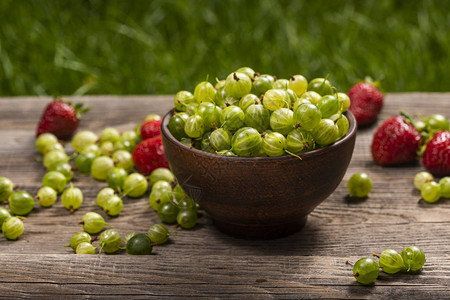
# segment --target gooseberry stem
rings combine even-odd
[[[288,153],[288,154],[293,156],[301,160],[303,159],[298,155],[291,152],[286,149],[285,148],[285,152]]]
[[[347,265],[351,265],[352,266],[354,265],[347,260],[345,263]]]
[[[236,74],[237,73],[233,73],[233,78],[237,81],[241,80],[240,79]]]
[[[380,258],[380,255],[376,254],[377,253],[372,253],[372,256],[374,256],[378,258]]]

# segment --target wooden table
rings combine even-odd
[[[193,298],[211,297],[218,298],[415,298],[441,299],[450,297],[450,201],[443,199],[434,204],[424,203],[413,185],[414,174],[425,169],[420,164],[386,168],[374,165],[369,148],[376,125],[359,131],[351,164],[342,182],[333,194],[312,212],[304,229],[294,235],[270,241],[250,241],[237,239],[223,234],[216,229],[208,216],[204,214],[195,230],[181,230],[172,236],[168,244],[155,247],[152,256],[131,256],[123,252],[116,255],[75,255],[70,248],[65,248],[73,234],[82,230],[77,223],[87,211],[102,212],[94,205],[97,192],[107,184],[77,174],[73,183],[84,191],[85,202],[79,210],[71,214],[58,202],[51,208],[36,207],[25,222],[25,231],[18,241],[0,240],[0,298],[57,297],[71,298],[90,297],[119,297],[146,298],[150,297]],[[0,176],[10,177],[17,185],[33,194],[39,189],[45,171],[34,146],[35,128],[45,105],[51,98],[21,97],[0,99]],[[172,96],[133,96],[127,97],[100,96],[70,99],[75,102],[82,101],[93,108],[83,119],[80,129],[89,129],[98,133],[108,125],[123,130],[132,129],[149,113],[165,114],[172,106]],[[415,244],[424,250],[427,260],[422,272],[416,275],[406,274],[387,275],[381,272],[375,284],[368,286],[359,285],[352,276],[352,267],[346,263],[391,248],[401,251],[403,247]],[[450,94],[407,93],[403,94],[388,94],[378,124],[401,110],[424,115],[438,112],[450,117]],[[116,218],[105,219],[123,234],[131,231],[146,232],[150,225],[159,222],[157,215],[148,207],[147,196],[137,200],[125,199],[123,212]],[[373,180],[373,190],[367,200],[359,201],[349,199],[346,184],[352,174],[361,171],[367,172]]]

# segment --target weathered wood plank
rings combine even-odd
[[[13,270],[0,278],[0,298],[55,297],[73,298],[86,297],[162,297],[179,298],[183,297],[254,298],[379,298],[384,297],[441,299],[450,297],[450,201],[443,199],[433,205],[422,202],[412,183],[415,174],[423,169],[420,163],[403,167],[383,168],[374,164],[371,159],[370,145],[376,125],[359,130],[352,161],[343,181],[332,195],[312,212],[304,229],[299,233],[280,239],[269,241],[250,241],[240,240],[220,233],[207,215],[203,216],[195,230],[181,230],[173,235],[169,244],[153,248],[155,255],[148,257],[133,257],[123,253],[116,255],[77,256],[62,246],[68,243],[73,233],[82,230],[77,223],[87,211],[96,211],[103,214],[98,207],[94,206],[96,194],[105,184],[94,180],[90,177],[77,175],[74,184],[82,188],[85,195],[85,204],[72,215],[58,201],[53,208],[44,209],[37,205],[25,223],[25,234],[16,242],[0,240],[0,264],[3,270]],[[31,193],[36,192],[45,173],[34,147],[34,131],[42,110],[50,98],[0,98],[0,176],[6,176]],[[82,101],[93,108],[82,120],[81,129],[89,129],[98,133],[108,125],[124,130],[132,129],[148,113],[165,114],[172,106],[172,96],[135,96],[125,97],[102,96],[73,98],[74,102]],[[389,248],[400,250],[411,243],[420,246],[427,254],[427,262],[419,275],[404,274],[388,275],[381,273],[374,286],[361,286],[351,277],[351,266],[344,263]],[[378,124],[401,110],[423,115],[439,112],[450,117],[450,93],[388,94]],[[145,232],[151,224],[159,222],[157,215],[148,206],[148,194],[140,199],[125,199],[124,210],[118,218],[105,217],[107,221],[124,234],[129,231]],[[346,182],[352,174],[361,171],[369,173],[374,183],[374,188],[368,199],[357,201],[347,198]]]

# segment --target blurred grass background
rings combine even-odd
[[[382,87],[389,92],[412,91],[450,91],[450,1],[404,1],[382,0],[352,1],[197,0],[111,1],[89,0],[41,0],[28,1],[0,0],[0,96],[19,95],[126,94],[171,94],[183,89],[191,90],[208,75],[212,83],[216,77],[222,78],[239,67],[248,66],[262,73],[273,74],[285,79],[290,74],[304,74],[308,79],[327,76],[340,90],[347,91],[352,84],[368,75],[374,78],[383,78]]]

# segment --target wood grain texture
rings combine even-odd
[[[207,214],[200,218],[198,226],[193,230],[181,230],[174,234],[168,244],[155,247],[153,256],[135,257],[123,253],[112,255],[73,255],[71,249],[63,247],[81,227],[77,223],[86,212],[95,211],[104,214],[94,205],[96,194],[106,184],[77,174],[74,183],[84,191],[85,201],[80,209],[72,214],[63,208],[59,199],[54,207],[46,209],[37,206],[25,222],[25,232],[19,240],[14,242],[0,239],[0,298],[127,298],[244,298],[261,299],[284,298],[382,298],[441,299],[450,297],[450,201],[444,198],[434,204],[423,203],[413,185],[414,175],[425,168],[419,163],[402,167],[384,168],[373,164],[369,148],[376,125],[358,131],[353,158],[343,180],[334,193],[311,213],[304,229],[300,232],[280,239],[265,241],[246,241],[227,236],[217,230]],[[50,98],[0,98],[0,176],[10,177],[17,185],[33,194],[39,189],[44,170],[34,147],[34,133],[41,112]],[[82,120],[81,129],[89,129],[99,133],[108,125],[123,130],[133,129],[148,113],[165,114],[172,106],[172,96],[133,96],[127,97],[97,96],[70,99],[74,102],[82,101],[93,108]],[[352,268],[346,261],[354,262],[361,257],[390,248],[399,250],[413,244],[420,246],[426,254],[427,262],[419,274],[405,274],[387,275],[382,272],[373,286],[361,286],[351,276]],[[378,124],[402,110],[419,116],[438,112],[450,117],[450,93],[388,94]],[[124,199],[124,210],[118,218],[104,217],[123,235],[129,231],[146,232],[150,225],[159,221],[157,216],[148,206],[148,194],[140,199]],[[348,198],[346,184],[352,173],[366,171],[372,178],[374,187],[368,199],[355,201]]]

